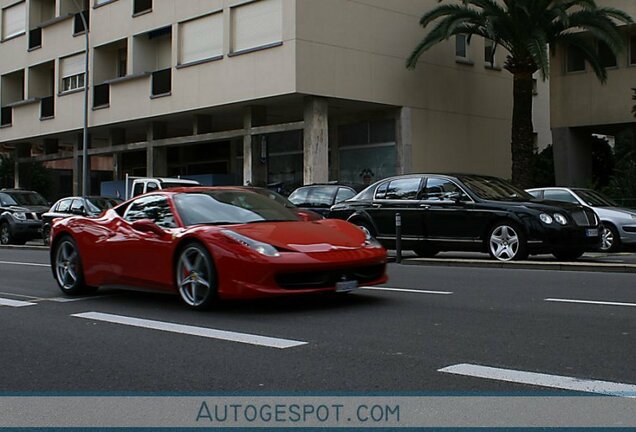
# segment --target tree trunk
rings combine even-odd
[[[533,80],[532,75],[534,71],[519,71],[518,69],[513,72],[514,81],[513,88],[513,112],[511,136],[512,172],[512,182],[516,185],[523,188],[532,187],[533,177],[534,132],[532,118],[533,90]]]

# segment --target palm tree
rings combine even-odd
[[[607,74],[595,47],[595,40],[603,42],[618,56],[623,49],[625,43],[616,23],[633,23],[631,17],[622,11],[613,8],[597,6],[595,0],[452,0],[456,3],[439,5],[421,17],[420,24],[425,28],[432,27],[407,60],[407,67],[414,68],[420,56],[433,46],[458,34],[466,34],[469,38],[475,35],[492,40],[495,48],[500,46],[508,52],[504,68],[513,74],[513,108],[511,142],[512,164],[512,181],[521,187],[530,187],[532,180],[532,159],[534,151],[532,116],[533,74],[539,70],[543,79],[549,75],[549,47],[562,42],[577,49],[602,83],[606,82]]]

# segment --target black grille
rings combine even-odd
[[[636,233],[636,227],[634,227],[624,226],[623,229],[625,232],[632,233]]]
[[[276,281],[279,286],[285,289],[308,289],[334,287],[338,281],[355,280],[361,284],[378,279],[385,273],[385,264],[380,264],[376,265],[350,268],[334,269],[320,271],[289,273],[283,273],[276,275]]]
[[[586,209],[582,209],[580,210],[576,210],[571,213],[573,219],[578,226],[595,226],[597,223],[596,215],[592,210]]]

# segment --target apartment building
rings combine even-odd
[[[84,89],[88,89],[88,149],[92,193],[99,192],[99,181],[117,179],[130,175],[167,176],[209,174],[237,183],[263,184],[281,182],[289,186],[333,180],[361,183],[396,174],[420,171],[463,171],[510,177],[510,135],[512,84],[511,75],[500,67],[505,57],[499,49],[493,62],[486,61],[493,47],[482,39],[458,37],[425,53],[415,70],[407,70],[404,62],[424,33],[418,22],[425,10],[439,4],[433,0],[89,0],[1,0],[0,79],[0,150],[16,152],[16,184],[21,183],[20,164],[36,159],[57,170],[62,182],[61,193],[80,193]],[[88,72],[86,67],[85,22],[89,29]]]
[[[600,83],[594,73],[577,52],[567,45],[558,45],[552,58],[550,84],[551,123],[554,146],[556,181],[558,185],[589,186],[592,169],[591,144],[589,138],[592,134],[615,137],[629,130],[634,130],[636,123],[631,111],[634,104],[632,100],[632,88],[636,87],[636,29],[632,26],[622,26],[627,49],[617,58],[603,43],[596,45],[608,74],[608,81],[604,84]],[[597,4],[623,10],[636,20],[636,0],[597,0]]]

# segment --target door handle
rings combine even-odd
[[[375,203],[373,204],[372,205],[373,208],[378,208],[382,207],[382,205],[377,203]]]
[[[430,205],[426,204],[419,204],[419,207],[423,209],[427,209],[430,208]]]

